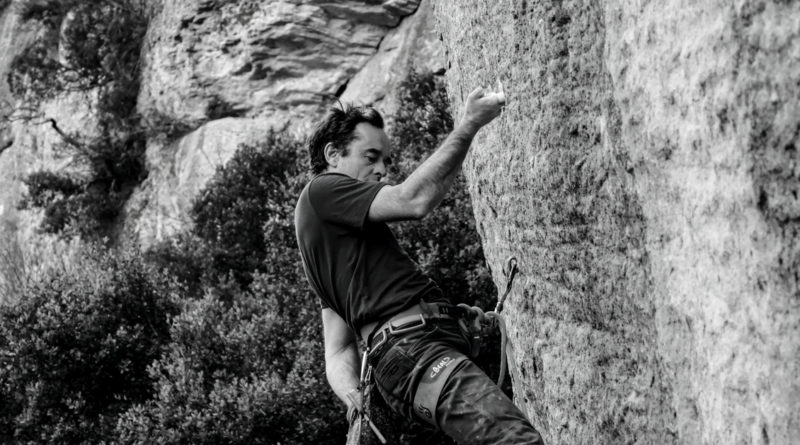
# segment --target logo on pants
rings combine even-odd
[[[448,356],[441,359],[437,364],[432,367],[432,370],[429,376],[432,379],[436,377],[440,372],[453,362],[452,358]]]

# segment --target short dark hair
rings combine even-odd
[[[307,140],[307,146],[310,158],[311,169],[314,175],[324,172],[328,166],[324,152],[326,144],[331,143],[345,155],[347,154],[347,147],[355,138],[355,128],[360,123],[367,123],[379,129],[384,129],[384,121],[380,113],[375,109],[369,106],[355,106],[349,104],[340,109],[336,108],[332,109]]]

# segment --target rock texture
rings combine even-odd
[[[660,2],[460,1],[435,2],[435,15],[448,52],[448,80],[455,110],[473,87],[503,82],[509,101],[503,116],[480,134],[465,167],[486,252],[499,284],[506,282],[499,269],[507,255],[516,255],[523,275],[505,309],[514,350],[513,378],[517,400],[550,443],[708,443],[789,444],[800,434],[800,223],[798,148],[800,129],[800,3],[783,1],[693,2],[674,0]]]
[[[431,2],[423,1],[415,13],[407,18],[397,28],[391,29],[381,42],[377,52],[357,74],[350,79],[345,90],[340,98],[343,102],[375,106],[390,118],[397,109],[398,104],[392,94],[412,69],[444,74],[445,66],[444,48],[435,29]]]
[[[373,55],[388,29],[417,8],[419,1],[390,1],[375,4],[371,2],[239,1],[196,1],[180,0],[163,3],[160,13],[154,18],[148,38],[139,110],[149,121],[195,128],[206,121],[229,116],[257,116],[284,115],[282,122],[294,119],[307,121],[308,112],[318,111],[321,103],[329,103],[344,90],[348,82]]]

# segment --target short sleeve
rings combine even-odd
[[[387,184],[383,183],[360,181],[341,174],[326,174],[319,176],[312,181],[308,190],[310,203],[319,217],[328,222],[339,224],[362,230],[364,227],[371,204],[380,189]]]

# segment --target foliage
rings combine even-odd
[[[325,382],[318,302],[308,289],[296,247],[293,219],[294,204],[306,181],[299,142],[280,134],[270,134],[261,144],[241,147],[226,166],[219,168],[192,208],[193,228],[146,253],[147,260],[176,278],[185,297],[181,312],[167,328],[166,320],[177,311],[167,293],[160,293],[137,260],[105,260],[75,276],[61,275],[30,288],[21,305],[5,312],[0,345],[5,364],[0,371],[0,397],[11,402],[0,405],[0,437],[7,442],[77,442],[250,444],[341,443],[346,429],[343,408]],[[473,224],[470,202],[461,179],[438,209],[422,221],[397,225],[398,238],[407,250],[454,300],[490,306],[495,294]],[[452,129],[441,79],[429,74],[414,73],[401,87],[401,108],[391,137],[399,150],[397,175],[407,175]],[[29,206],[59,203],[52,208],[87,205],[74,201],[96,189],[95,201],[114,187],[93,180],[136,173],[135,164],[106,164],[89,156],[90,180],[40,171],[29,178]],[[87,223],[73,207],[52,221],[65,221],[61,227]],[[409,443],[441,443],[441,438],[425,433]],[[98,373],[105,378],[93,385]]]
[[[285,339],[283,330],[287,319],[276,314],[274,300],[246,293],[237,295],[229,306],[211,295],[190,303],[189,308],[172,324],[173,341],[168,352],[149,371],[158,381],[159,393],[155,400],[133,408],[121,418],[118,429],[121,443],[139,444],[150,443],[176,444],[183,443],[206,444],[273,444],[334,443],[345,434],[332,396],[320,392],[324,387],[322,368],[318,359],[322,353],[319,341]],[[284,341],[293,345],[290,351],[285,351]]]
[[[145,176],[143,157],[145,147],[144,140],[134,135],[123,135],[124,141],[116,141],[109,138],[97,139],[75,149],[75,154],[89,170],[88,174],[81,177],[64,172],[38,171],[30,174],[23,179],[28,188],[27,193],[18,206],[22,209],[29,208],[44,208],[44,217],[41,224],[41,230],[48,233],[76,234],[88,238],[97,238],[103,235],[105,230],[112,225],[134,186],[140,182]]]
[[[127,116],[131,111],[131,104],[135,104],[135,96],[130,94],[138,92],[138,64],[141,45],[146,28],[146,20],[141,11],[125,0],[99,0],[92,2],[76,0],[41,0],[24,3],[20,8],[19,14],[23,20],[36,20],[45,25],[46,31],[33,44],[14,59],[7,79],[12,91],[17,97],[27,96],[31,99],[51,97],[61,91],[85,91],[100,86],[108,86],[104,94],[118,94],[122,91],[126,92],[125,98],[114,100],[116,105],[123,105],[118,109],[105,108],[121,116]],[[58,39],[52,36],[58,32]]]
[[[192,301],[172,329],[174,341],[167,353],[150,371],[159,378],[157,399],[132,409],[120,420],[119,435],[123,443],[200,443],[249,444],[338,443],[347,430],[341,408],[325,382],[321,333],[317,303],[307,288],[294,237],[293,205],[304,183],[298,142],[274,133],[257,146],[242,146],[224,168],[220,167],[193,206],[193,231],[152,250],[148,256],[185,282],[201,280],[208,292],[201,300]]]
[[[396,225],[397,237],[401,245],[426,273],[438,283],[444,292],[452,301],[478,305],[488,310],[494,307],[496,291],[484,258],[481,242],[476,230],[471,202],[464,179],[460,175],[442,203],[422,221],[405,222]],[[409,175],[429,153],[437,147],[453,129],[453,122],[449,109],[449,102],[442,78],[430,72],[424,73],[412,71],[407,79],[400,84],[398,99],[400,105],[391,130],[391,138],[395,151],[395,179],[401,179]]]
[[[292,218],[295,200],[303,186],[301,173],[304,169],[298,155],[301,149],[300,142],[272,132],[260,146],[242,146],[227,165],[219,168],[214,178],[210,181],[194,204],[191,213],[195,224],[194,232],[207,246],[215,275],[233,274],[239,283],[248,284],[254,271],[262,271],[272,265],[264,261],[270,253],[271,244],[276,243],[264,229],[264,223],[270,224],[274,219],[289,222],[278,235],[287,239],[291,247],[295,246]],[[287,252],[295,257],[295,252]]]
[[[25,288],[17,305],[0,308],[0,359],[3,365],[0,369],[0,437],[3,443],[96,443],[112,440],[117,416],[132,404],[149,399],[152,395],[152,376],[147,374],[146,366],[159,357],[169,338],[169,317],[176,309],[169,283],[154,275],[135,257],[126,254],[116,258],[107,255],[97,260],[90,260],[72,272],[57,272]]]
[[[56,75],[61,65],[48,54],[48,46],[40,40],[35,42],[25,49],[12,60],[7,78],[8,85],[13,95],[17,97],[24,97],[28,91],[36,92],[37,96],[44,99],[54,96],[57,90]]]
[[[76,135],[65,135],[51,119],[51,126],[64,137],[64,147],[89,169],[89,174],[80,179],[64,173],[35,172],[24,181],[32,188],[22,207],[37,207],[46,210],[41,229],[46,232],[100,238],[110,228],[133,187],[146,176],[144,163],[145,135],[135,111],[139,87],[139,55],[147,23],[142,13],[129,2],[121,0],[99,0],[91,3],[74,0],[39,0],[22,4],[20,12],[22,19],[40,21],[48,31],[13,60],[7,79],[13,94],[33,104],[67,91],[97,91],[98,136],[84,139]],[[62,186],[67,183],[73,183],[68,192]]]
[[[453,302],[479,306],[485,310],[492,310],[496,302],[497,292],[486,264],[480,239],[476,230],[471,201],[463,176],[459,176],[444,199],[437,208],[422,220],[405,222],[394,225],[399,243],[420,266],[426,274],[436,281],[446,296]],[[391,133],[391,141],[395,148],[394,179],[399,180],[409,175],[429,153],[433,152],[453,129],[453,122],[449,109],[449,103],[443,79],[430,72],[424,73],[412,71],[407,79],[400,84],[398,98],[400,104]],[[488,341],[488,347],[475,362],[491,376],[499,374],[499,337]],[[443,436],[427,434],[410,435],[407,444],[451,444],[451,440]],[[510,394],[510,379],[506,379],[503,389]],[[405,428],[410,432],[419,428]]]

